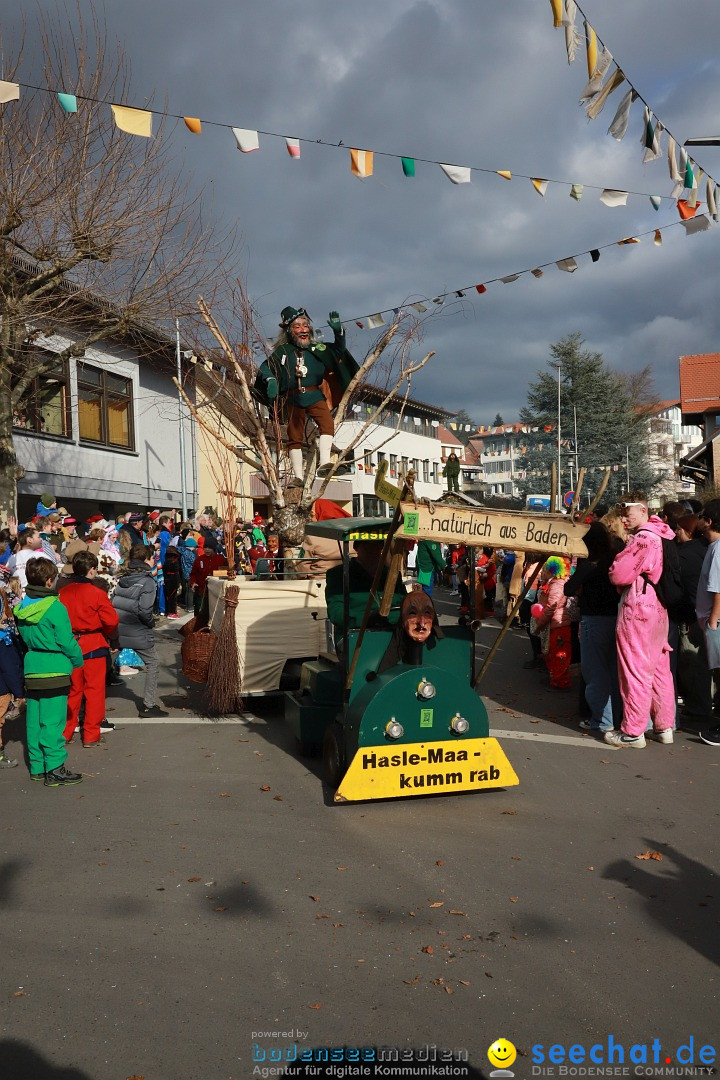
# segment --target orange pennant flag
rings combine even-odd
[[[200,119],[189,117],[184,117],[184,122],[187,128],[190,132],[198,134],[201,133],[202,127]]]
[[[351,148],[351,171],[353,175],[360,177],[370,177],[373,173],[373,152],[364,150]]]
[[[697,203],[693,206],[689,205],[688,200],[680,199],[677,203],[677,207],[679,214],[681,220],[687,220],[695,216],[698,209],[703,203]]]

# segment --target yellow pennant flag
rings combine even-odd
[[[660,229],[656,229],[654,236],[654,243],[657,247],[662,245],[662,237]]]
[[[596,33],[586,19],[584,23],[585,28],[587,56],[588,79],[591,79],[595,73],[597,65],[597,44]]]
[[[555,28],[563,27],[563,19],[562,0],[550,0],[551,7],[553,15],[553,23]]]
[[[533,186],[539,195],[544,196],[548,186],[548,181],[544,179],[536,178],[531,178],[531,182]]]
[[[351,148],[350,152],[351,156],[351,173],[356,176],[361,177],[370,177],[373,173],[373,152],[364,150]]]
[[[512,180],[512,173],[508,170],[496,170],[497,175],[508,180]]]
[[[202,130],[201,119],[189,117],[184,117],[184,122],[187,128],[190,132],[199,134]]]
[[[151,112],[130,107],[126,107],[112,104],[111,108],[116,125],[121,130],[137,136],[152,137],[152,116]]]

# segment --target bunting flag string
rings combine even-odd
[[[654,245],[662,246],[662,232],[682,224],[687,235],[708,230],[711,226],[708,214],[698,214],[700,203],[694,208],[686,207],[684,200],[681,209],[681,219],[664,226],[608,243],[595,248],[504,275],[486,279],[483,283],[450,289],[434,297],[430,301],[436,309],[444,305],[447,298],[465,299],[467,293],[474,291],[481,295],[488,292],[488,285],[513,283],[528,274],[538,279],[544,277],[544,270],[553,266],[567,273],[573,273],[579,269],[579,259],[589,255],[592,263],[599,262],[601,251],[620,246],[633,246],[641,243],[643,237],[652,237]],[[428,312],[427,304],[420,301],[411,301],[401,305],[387,308],[369,315],[355,316],[351,319],[343,320],[347,325],[354,323],[361,329],[375,329],[385,325],[385,316],[397,315],[403,310],[411,309],[419,314]],[[712,214],[712,208],[708,200],[708,213]],[[611,194],[622,195],[626,193],[614,192]]]
[[[86,96],[52,91],[45,87],[23,82],[13,83],[0,81],[0,105],[19,101],[21,89],[53,94],[70,121],[71,114],[77,113],[80,102],[109,106],[118,129],[135,136],[152,137],[152,116],[181,122],[189,133],[202,135],[205,127],[226,129],[232,133],[238,150],[246,154],[260,149],[260,136],[281,139],[292,159],[300,158],[301,143],[346,151],[346,143],[300,137],[291,137],[277,132],[236,127],[227,123],[157,110],[140,109]],[[405,178],[415,178],[417,163],[439,167],[453,184],[471,183],[473,173],[497,176],[508,181],[515,179],[529,180],[542,196],[550,185],[568,188],[570,197],[579,202],[584,190],[604,192],[606,188],[599,184],[590,184],[555,178],[537,179],[534,175],[487,167],[450,165],[433,159],[413,157],[386,151],[351,149],[351,173],[362,178],[373,176],[374,158],[379,157],[400,161]],[[618,75],[617,71],[598,93],[594,91],[587,107],[599,111],[611,91],[611,84]],[[613,57],[604,50],[595,63],[594,75],[601,83]],[[626,101],[627,94],[620,105],[629,113],[630,104],[640,96],[632,88],[630,101]],[[575,0],[559,0],[564,19],[570,5],[577,7]],[[620,107],[610,128],[623,129]],[[628,189],[627,195],[651,198],[651,193]],[[679,193],[659,197],[668,202],[676,202]],[[664,130],[658,120],[655,131]],[[598,104],[598,98],[602,93],[606,96]],[[621,139],[625,129],[615,137]],[[693,175],[692,164],[687,175]]]
[[[676,141],[617,63],[615,69],[605,83],[605,75],[614,59],[608,48],[591,25],[577,0],[550,0],[554,28],[564,27],[569,62],[573,61],[575,52],[568,47],[568,32],[574,25],[576,10],[582,14],[584,21],[588,71],[588,82],[580,96],[580,104],[584,105],[589,119],[595,119],[602,110],[609,96],[625,81],[630,87],[619,104],[607,132],[620,142],[626,134],[631,107],[635,100],[640,100],[644,107],[643,130],[640,143],[644,147],[643,164],[656,160],[663,154],[660,145],[661,133],[665,131],[668,141],[667,147],[670,175],[673,185],[671,199],[678,200],[683,191],[689,192],[687,202],[691,207],[695,204],[698,188],[704,174],[681,147],[680,167],[678,171],[675,157]],[[713,192],[712,203],[715,207],[716,180],[708,177]],[[652,206],[661,196],[651,196]],[[603,49],[598,58],[598,44]],[[713,219],[717,221],[719,217],[711,212]]]

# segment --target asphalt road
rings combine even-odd
[[[5,1080],[245,1080],[272,1066],[270,1050],[339,1045],[465,1048],[477,1075],[489,1073],[488,1046],[501,1036],[517,1046],[516,1078],[564,1074],[543,1072],[549,1048],[620,1043],[627,1063],[631,1047],[660,1042],[660,1063],[645,1074],[678,1067],[678,1047],[718,1046],[718,752],[684,731],[672,746],[615,752],[578,731],[575,694],[550,695],[523,665],[529,649],[521,632],[511,631],[481,687],[493,728],[520,778],[520,787],[502,791],[334,806],[323,789],[318,760],[299,760],[273,698],[248,703],[248,713],[223,723],[200,718],[198,700],[178,672],[178,637],[170,625],[160,633],[166,663],[160,689],[172,711],[171,723],[137,722],[134,681],[113,690],[108,715],[118,726],[100,751],[71,746],[69,763],[87,774],[82,786],[52,790],[30,782],[24,765],[1,773],[2,839],[0,846],[0,1079]],[[482,653],[498,631],[492,624],[479,632]],[[17,726],[9,731],[11,750],[22,753]],[[451,612],[456,601],[441,593],[441,609]]]

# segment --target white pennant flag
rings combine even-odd
[[[608,129],[608,133],[618,141],[622,140],[626,134],[629,120],[630,109],[637,96],[635,89],[630,89],[623,97],[619,105],[615,115]]]
[[[293,158],[299,158],[301,153],[299,139],[289,138],[285,137],[286,145],[289,155]]]
[[[565,0],[565,17],[564,21],[566,50],[569,64],[573,62],[578,48],[582,45],[583,37],[579,30],[576,28],[575,23],[577,8],[575,0]]]
[[[572,257],[556,261],[556,265],[559,270],[571,273],[575,271],[578,267],[576,260]]]
[[[4,81],[0,81],[0,103],[7,103],[19,99],[20,84]]]
[[[367,317],[366,322],[368,328],[374,329],[384,325],[384,319],[380,313]]]
[[[445,164],[440,164],[440,167],[453,184],[462,184],[471,182],[471,169],[468,167],[461,167]]]
[[[593,97],[601,90],[604,77],[613,59],[612,55],[607,48],[603,48],[602,53],[596,63],[594,71],[581,94],[580,99],[581,104],[589,98]]]
[[[544,197],[548,186],[548,180],[535,178],[531,178],[531,182],[533,186],[537,192],[540,196]]]
[[[608,97],[625,81],[624,73],[618,67],[600,91],[590,102],[586,108],[586,113],[589,119],[595,119],[603,109]]]
[[[696,216],[682,221],[684,227],[687,235],[691,235],[697,233],[710,230],[710,222],[707,215]]]
[[[718,214],[715,191],[715,183],[708,175],[706,183],[706,198],[708,209],[708,211],[715,221],[718,221]]]
[[[687,202],[688,206],[693,207],[697,206],[698,189],[704,175],[704,171],[697,166],[694,175],[693,184],[689,191]]]
[[[627,206],[628,192],[612,189],[604,189],[600,197],[600,201],[609,207]]]
[[[512,274],[499,278],[500,282],[505,283],[511,283],[517,281],[520,275],[518,274]]]
[[[244,153],[248,153],[253,151],[259,149],[259,141],[258,132],[251,130],[232,127],[232,131],[236,140],[238,150]]]
[[[427,307],[423,303],[417,302],[419,303],[413,303],[410,305],[413,309],[419,313],[423,313],[427,311]]]
[[[668,141],[667,152],[669,175],[673,183],[673,188],[670,196],[675,199],[679,198],[684,188],[683,177],[679,171],[676,156],[676,144],[672,136],[668,136]]]

